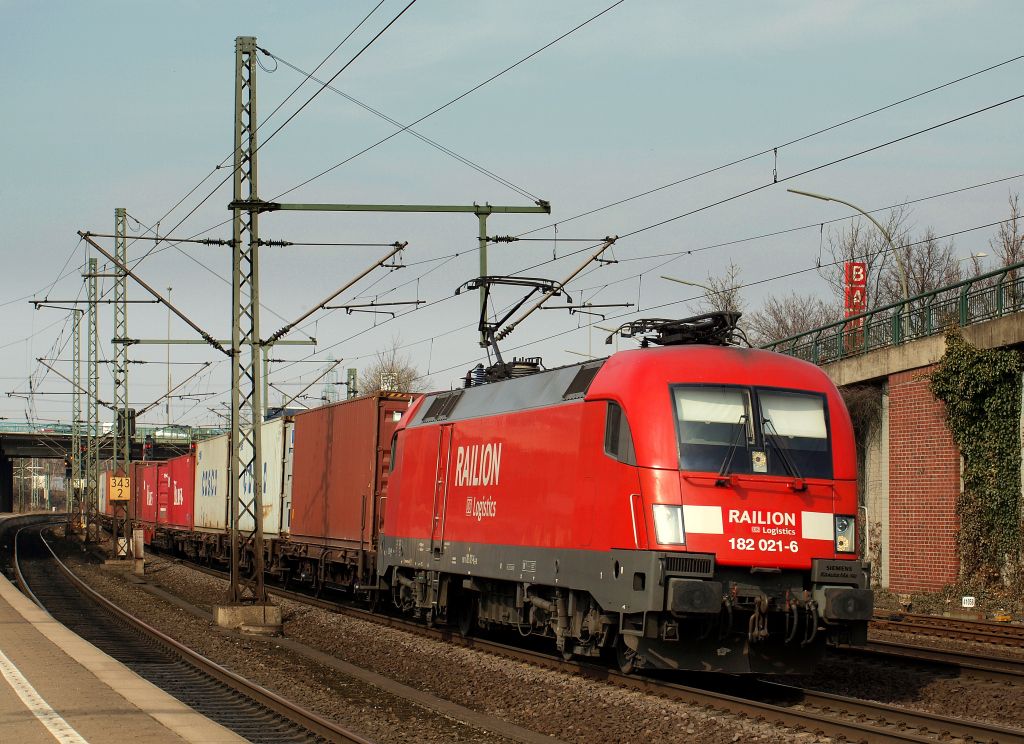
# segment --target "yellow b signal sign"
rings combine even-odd
[[[130,477],[124,476],[111,476],[109,480],[108,497],[109,501],[130,501],[131,488]]]

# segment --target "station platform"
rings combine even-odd
[[[22,594],[12,583],[0,574],[0,741],[21,744],[84,744],[122,744],[126,741],[157,744],[181,742],[226,743],[245,742],[242,738],[191,709],[142,678],[59,623]]]

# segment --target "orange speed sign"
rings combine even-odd
[[[108,497],[109,501],[130,501],[131,486],[130,478],[126,476],[111,476],[109,480]]]

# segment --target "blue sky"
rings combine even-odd
[[[586,238],[620,235],[772,181],[771,155],[578,220],[577,214],[762,150],[1021,54],[1022,6],[1017,2],[626,2],[415,129],[553,204],[553,215],[494,217],[489,232],[543,237]],[[30,374],[36,392],[68,392],[68,384],[41,372],[36,357],[69,358],[65,317],[56,310],[33,311],[27,298],[69,299],[79,295],[84,251],[75,230],[111,231],[115,206],[167,233],[217,181],[211,180],[173,213],[167,210],[231,151],[234,37],[255,34],[261,47],[305,70],[313,69],[376,3],[0,2],[7,66],[0,80],[3,101],[0,295],[7,321],[0,329],[0,391],[26,393]],[[665,267],[643,256],[686,250],[848,215],[845,208],[786,195],[785,185],[829,193],[871,209],[1024,172],[1019,132],[1023,102],[1017,102],[619,242],[615,264],[590,272],[569,285],[593,302],[671,303],[646,314],[683,316],[693,311],[695,291],[658,279],[664,273],[700,281],[735,261],[749,283],[812,266],[819,248],[819,228],[683,256]],[[371,275],[342,301],[446,300],[396,319],[334,312],[303,328],[321,342],[311,360],[273,365],[272,382],[294,393],[333,357],[358,368],[395,337],[435,387],[446,388],[478,359],[475,297],[452,297],[455,287],[476,275],[476,221],[468,215],[275,214],[262,218],[263,238],[316,242],[409,242],[405,270]],[[334,83],[338,88],[402,121],[413,121],[611,5],[607,2],[431,2],[420,0]],[[401,135],[287,197],[312,202],[526,204],[529,200],[406,135]],[[781,178],[1023,93],[1019,61],[779,152]],[[260,195],[269,199],[392,132],[393,128],[328,90],[320,95],[260,152]],[[382,254],[380,248],[296,247],[263,251],[264,336],[300,314]],[[146,257],[137,270],[215,335],[227,335],[230,317],[229,258],[223,247],[183,246]],[[525,323],[509,338],[507,354],[540,354],[553,366],[603,352],[604,333],[565,313],[545,312]],[[1019,179],[913,207],[914,231],[932,227],[939,235],[999,220]],[[144,407],[166,387],[165,349],[155,346],[134,348],[130,402]],[[491,248],[492,273],[512,273],[588,244],[521,242]],[[185,389],[194,393],[223,393],[229,384],[227,367],[212,350],[176,347],[172,377],[180,381],[204,360],[218,362]],[[265,117],[302,79],[284,65],[258,73],[259,111]],[[387,0],[323,69],[330,76],[407,3]],[[770,293],[828,291],[811,271],[798,278],[759,284],[746,292],[752,310]],[[228,218],[225,187],[174,232],[192,236]],[[138,304],[130,309],[129,335],[160,338],[167,333],[165,311]],[[173,403],[173,418],[190,423],[213,422],[223,394]],[[40,419],[69,419],[71,397],[36,395],[30,413]],[[581,260],[571,255],[526,273],[561,279]],[[992,229],[957,237],[958,256],[985,249]],[[0,416],[23,420],[29,401],[2,395]],[[111,359],[112,312],[100,308],[102,356]],[[269,124],[271,129],[318,88],[308,83]],[[305,360],[311,350],[279,348],[278,359]],[[103,366],[100,394],[110,395],[111,371]],[[175,320],[171,335],[186,338],[187,327]],[[135,259],[149,248],[140,242],[129,250]]]

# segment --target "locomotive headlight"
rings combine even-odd
[[[853,553],[856,549],[855,545],[856,539],[856,526],[855,517],[844,515],[836,515],[834,519],[835,531],[835,548],[837,553]]]
[[[685,544],[685,532],[683,520],[683,511],[681,506],[658,504],[654,504],[653,511],[657,539],[660,544]]]

